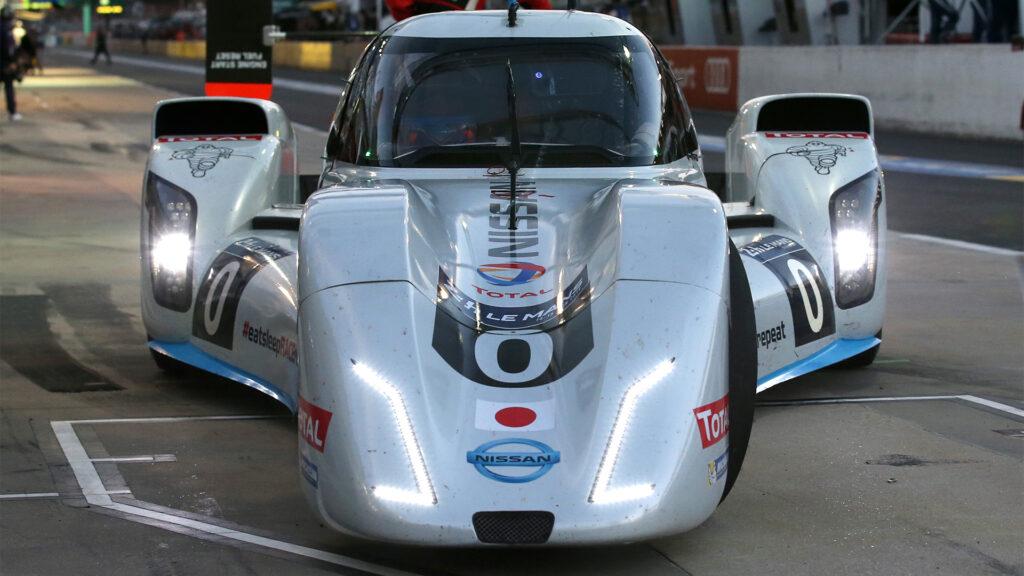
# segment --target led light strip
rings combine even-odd
[[[374,493],[377,497],[387,501],[425,506],[437,504],[437,500],[427,470],[424,458],[416,437],[405,403],[399,390],[374,370],[366,365],[353,360],[353,369],[357,375],[372,388],[386,398],[391,409],[404,445],[417,486],[417,492],[390,486],[375,486]]]
[[[640,399],[672,371],[675,358],[658,363],[653,370],[630,386],[625,395],[619,408],[606,449],[601,461],[592,491],[588,499],[589,503],[602,504],[610,504],[639,499],[648,496],[654,492],[653,484],[636,484],[613,489],[609,488],[611,477],[620,453],[629,425]]]

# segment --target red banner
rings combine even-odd
[[[671,64],[674,76],[681,87],[689,105],[694,108],[734,111],[738,109],[739,49],[734,47],[713,48],[670,46],[659,48]]]

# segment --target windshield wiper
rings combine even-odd
[[[511,156],[506,164],[510,177],[509,230],[516,230],[517,212],[517,175],[521,162],[521,144],[519,134],[517,118],[515,82],[510,60],[506,59],[507,79],[506,87],[508,103],[509,119],[511,134]]]

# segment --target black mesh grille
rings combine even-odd
[[[554,520],[554,514],[544,511],[501,511],[499,512],[479,512],[474,514],[472,520],[477,537],[482,543],[501,544],[542,544],[548,540],[552,531]]]

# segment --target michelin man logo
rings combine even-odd
[[[235,156],[251,157],[238,154],[231,148],[225,147],[219,147],[212,144],[200,144],[193,148],[175,151],[172,155],[170,159],[182,159],[187,160],[193,177],[200,178],[205,177],[206,173],[214,168],[221,159],[226,159]]]
[[[815,140],[803,145],[790,147],[785,151],[791,155],[806,158],[818,174],[825,175],[830,174],[830,171],[837,163],[839,156],[846,156],[847,152],[847,148],[841,145],[829,144]]]

